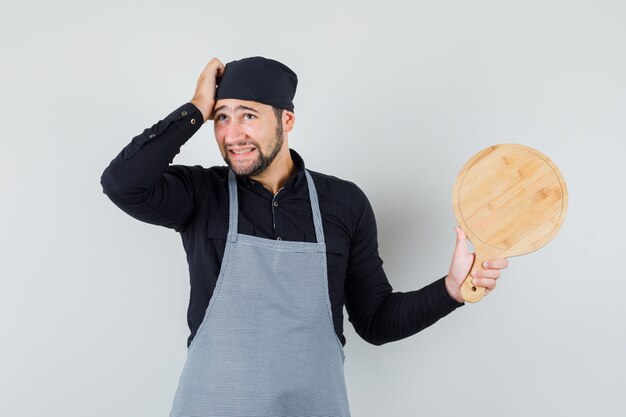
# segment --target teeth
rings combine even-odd
[[[249,152],[254,148],[246,148],[248,149],[236,150],[231,150],[231,152],[237,155],[244,154]]]

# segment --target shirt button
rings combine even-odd
[[[150,133],[149,138],[154,138],[156,135],[155,134],[151,134]]]
[[[278,201],[274,201],[273,204],[276,208],[279,204]]]
[[[196,120],[195,119],[191,119],[190,121],[192,125],[196,123]]]
[[[277,236],[277,240],[280,241],[283,239],[279,236],[278,238]]]
[[[184,116],[188,115],[187,114],[187,111],[182,111],[181,115],[182,114]]]

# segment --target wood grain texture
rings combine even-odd
[[[567,211],[568,197],[565,181],[555,164],[541,152],[527,146],[516,144],[502,144],[489,147],[476,154],[467,162],[458,175],[453,188],[453,208],[458,223],[473,244],[476,252],[476,258],[472,269],[478,269],[484,260],[505,257],[518,256],[532,252],[546,245],[558,232],[564,220]],[[461,290],[464,299],[469,302],[479,301],[484,295],[485,289],[471,284],[471,276],[467,276]]]

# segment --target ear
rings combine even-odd
[[[282,114],[283,131],[286,132],[290,132],[293,130],[295,122],[295,115],[294,113],[287,110],[284,110]]]

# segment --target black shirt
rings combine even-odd
[[[186,103],[133,139],[111,162],[101,176],[102,191],[123,211],[141,221],[170,228],[180,233],[187,256],[190,279],[190,299],[187,317],[191,333],[187,341],[189,345],[202,321],[218,277],[228,229],[229,200],[228,196],[227,167],[213,167],[170,165],[184,143],[191,138],[203,123],[203,115],[193,103]],[[343,307],[345,303],[349,319],[358,334],[366,341],[378,345],[408,337],[429,326],[461,305],[449,296],[442,278],[419,290],[404,293],[394,292],[385,275],[378,252],[377,233],[374,213],[364,193],[354,183],[309,170],[317,188],[327,250],[328,285],[335,331],[343,345]],[[298,170],[275,196],[261,185],[245,177],[238,177],[239,211],[239,233],[274,239],[316,242],[303,159],[292,149],[290,154]]]

